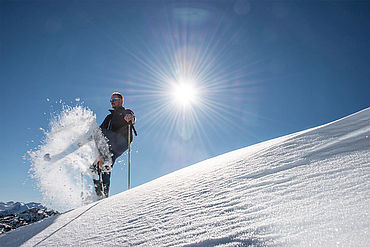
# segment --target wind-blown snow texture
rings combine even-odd
[[[335,122],[319,127],[272,140],[248,147],[213,158],[178,171],[112,197],[81,207],[69,212],[14,231],[0,237],[0,246],[59,246],[251,246],[370,246],[370,157],[369,153],[370,141],[370,107],[360,112]]]

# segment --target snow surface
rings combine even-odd
[[[193,165],[112,197],[80,207],[74,210],[10,232],[0,237],[0,246],[196,246],[370,246],[370,107],[362,111],[332,123],[237,150]]]

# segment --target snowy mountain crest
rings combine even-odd
[[[30,203],[16,202],[11,201],[9,202],[0,202],[0,234],[13,230],[21,226],[24,226],[41,220],[50,216],[59,214],[58,212],[47,208],[40,203],[36,203],[32,202]]]

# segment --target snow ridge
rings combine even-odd
[[[365,246],[369,245],[370,227],[370,148],[369,131],[370,107],[346,118],[315,128],[261,143],[225,154],[196,164],[109,198],[76,209],[64,214],[9,233],[0,238],[0,246],[59,246],[91,246],[95,245],[104,246]]]
[[[21,226],[24,226],[29,224],[59,213],[56,211],[47,208],[43,205],[39,203],[35,203],[33,202],[29,203],[17,202],[10,201],[5,203],[0,201],[0,234],[13,230]]]
[[[2,216],[12,214],[18,214],[22,213],[22,212],[32,208],[46,209],[46,207],[40,203],[37,203],[33,202],[27,203],[10,201],[8,202],[0,202],[0,216]]]

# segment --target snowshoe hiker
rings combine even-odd
[[[130,142],[132,142],[133,136],[133,130],[137,136],[134,126],[136,119],[133,111],[129,109],[125,109],[123,106],[124,99],[121,93],[115,91],[112,95],[110,100],[113,110],[109,110],[111,113],[107,115],[100,127],[103,134],[108,140],[109,150],[111,157],[107,157],[101,156],[92,164],[91,169],[98,173],[99,179],[93,179],[96,193],[99,198],[104,198],[109,196],[110,181],[111,171],[116,159],[124,153],[128,148],[128,138],[130,134]],[[130,133],[128,131],[131,124]]]

